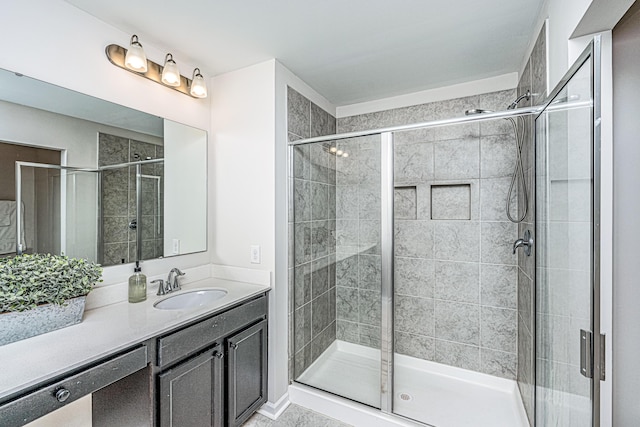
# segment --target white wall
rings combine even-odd
[[[281,374],[275,369],[279,362],[286,359],[286,346],[283,354],[278,351],[280,340],[288,335],[277,327],[281,311],[286,316],[286,308],[279,305],[282,292],[286,293],[287,281],[275,276],[276,250],[276,208],[275,203],[276,181],[275,125],[276,121],[275,102],[275,61],[272,60],[212,78],[210,93],[212,100],[211,164],[210,173],[213,177],[213,190],[210,196],[212,255],[213,263],[269,271],[271,276],[269,339],[269,402],[274,403],[282,396],[282,387],[274,386],[282,381]],[[250,263],[250,248],[253,244],[261,247],[261,264]]]
[[[211,145],[214,161],[211,172],[214,177],[212,200],[214,221],[212,232],[214,241],[212,259],[214,263],[254,269],[274,270],[274,237],[275,207],[274,154],[275,122],[274,81],[275,76],[274,61],[268,61],[263,63],[212,78],[210,94],[212,101],[212,120]],[[250,245],[261,245],[262,264],[250,264]]]
[[[615,282],[614,295],[614,335],[611,342],[615,350],[611,362],[614,366],[614,373],[609,377],[614,383],[614,405],[613,418],[615,426],[626,426],[637,425],[640,418],[640,375],[637,369],[637,364],[640,352],[640,336],[638,329],[640,322],[640,312],[637,307],[640,302],[640,289],[637,269],[639,252],[637,242],[640,232],[638,186],[640,179],[640,169],[637,164],[640,157],[640,145],[637,138],[640,133],[640,108],[637,97],[640,90],[639,70],[640,66],[640,5],[636,5],[628,18],[613,30],[614,76],[614,128],[615,132],[614,149],[614,159],[616,167],[614,171],[614,189],[616,196],[614,203],[614,278]]]

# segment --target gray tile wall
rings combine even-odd
[[[290,192],[289,235],[292,240],[289,244],[289,341],[289,376],[292,381],[303,373],[336,338],[336,290],[335,286],[336,266],[335,240],[336,218],[336,155],[329,150],[335,144],[316,144],[296,147],[294,151],[293,165],[289,179]],[[288,133],[290,141],[336,133],[336,119],[293,89],[288,88]]]
[[[128,167],[121,169],[103,171],[102,186],[103,253],[102,265],[106,266],[135,261],[137,248],[136,231],[128,228],[129,221],[136,218],[136,178],[135,167]],[[163,164],[152,164],[142,166],[142,174],[161,177],[160,195],[155,179],[143,178],[142,183],[142,225],[143,229],[142,252],[142,259],[156,258],[163,255]],[[163,147],[156,145],[107,134],[99,133],[99,166],[110,165],[145,159],[149,157],[154,159],[163,157]],[[160,198],[160,204],[158,209],[158,198]]]
[[[517,381],[520,392],[529,421],[533,426],[534,412],[535,366],[535,275],[535,255],[527,257],[523,251],[518,251],[518,284],[517,288],[518,328],[518,348]],[[519,105],[523,107],[527,106],[538,105],[544,101],[547,95],[546,90],[547,85],[546,74],[546,29],[544,25],[538,36],[533,50],[518,84],[517,96],[524,95],[529,89],[533,95],[529,101],[523,99]],[[518,199],[518,216],[523,215],[526,208],[527,214],[522,222],[518,226],[518,235],[523,237],[525,230],[529,230],[535,235],[535,196],[534,176],[535,170],[534,121],[533,117],[529,116],[519,121],[518,125],[524,127],[523,165],[525,170],[526,184],[528,191],[528,204],[525,206],[525,200],[521,193]]]
[[[511,254],[511,244],[517,237],[517,226],[507,221],[504,208],[516,154],[513,130],[508,122],[502,120],[399,133],[395,133],[395,223],[396,349],[399,353],[512,379],[516,379],[517,349],[517,257]],[[378,347],[380,338],[380,262],[377,231],[379,227],[379,158],[377,138],[369,137],[338,144],[351,154],[347,159],[339,158],[336,165],[337,301],[337,339]],[[461,116],[469,108],[503,110],[516,96],[516,89],[338,119],[338,133]],[[517,201],[515,197],[511,201],[515,210]]]
[[[348,157],[338,157],[336,161],[336,252],[337,256],[336,275],[337,303],[337,337],[342,340],[377,348],[380,346],[381,289],[380,227],[380,136],[371,136],[338,141],[337,148],[348,154]],[[397,191],[410,193],[416,189],[404,187]],[[403,199],[410,201],[411,197]]]

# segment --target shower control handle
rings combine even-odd
[[[520,247],[524,247],[525,254],[530,257],[533,244],[533,238],[530,231],[526,230],[524,234],[523,238],[516,240],[513,245],[513,254],[516,254],[516,249]]]

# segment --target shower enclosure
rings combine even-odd
[[[599,88],[599,39],[595,39],[543,105],[449,119],[439,105],[410,110],[410,114],[427,115],[432,119],[418,124],[290,141],[290,289],[292,380],[393,414],[432,426],[597,425],[600,334],[598,328],[598,200]],[[460,115],[466,110],[491,107],[471,102],[502,103],[504,110],[517,95],[511,91],[489,97],[452,100]],[[522,149],[507,118],[517,118],[525,139]],[[510,183],[517,160],[521,182]],[[520,220],[517,224],[506,215],[505,201],[513,218]],[[534,243],[530,246],[524,232],[530,232]]]
[[[16,253],[52,253],[88,259],[105,266],[154,258],[163,255],[163,172],[164,158],[100,166],[96,168],[80,168],[41,163],[15,161],[16,193]]]

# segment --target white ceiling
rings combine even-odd
[[[174,1],[170,3],[156,0],[66,0],[67,2],[128,33],[139,35],[141,42],[169,48],[176,59],[199,65],[208,75],[216,75],[275,58],[335,105],[340,106],[480,79],[519,71],[543,0],[205,0]]]

